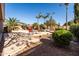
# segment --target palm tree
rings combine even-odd
[[[51,14],[54,15],[56,13],[54,12]]]
[[[68,7],[69,3],[64,3],[66,10],[66,30],[68,27]],[[58,5],[61,6],[62,6],[62,4]]]
[[[56,21],[51,17],[53,16],[50,16],[49,20],[47,20],[45,24],[48,26],[50,26],[51,31],[52,29],[52,27],[56,25]]]
[[[12,17],[14,18],[9,18],[7,21],[6,19],[6,23],[5,21],[7,28],[8,26],[8,30],[10,30],[10,31],[15,29],[15,26],[19,24],[17,24],[18,22],[19,21],[15,19],[17,18]]]
[[[41,12],[36,16],[38,25],[38,30],[40,30],[39,23],[39,19],[40,19],[42,15],[41,16]]]
[[[51,15],[49,20],[50,22],[50,26],[51,30],[53,25],[54,27],[56,23],[55,20],[52,19],[52,17]]]
[[[50,14],[48,12],[47,15],[42,15],[43,20],[44,18],[44,23],[45,23],[47,18],[48,18]],[[48,26],[47,27],[48,29]]]
[[[42,18],[44,18],[44,22],[46,22],[46,20],[49,16],[51,14],[47,13],[47,15],[42,15]]]
[[[66,30],[68,27],[68,7],[69,3],[66,3],[64,4],[66,8]]]

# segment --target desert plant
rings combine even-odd
[[[52,34],[52,38],[53,38],[56,45],[61,46],[65,46],[63,47],[68,46],[69,46],[70,42],[72,39],[72,33],[70,31],[64,30],[58,30]]]
[[[79,24],[74,24],[70,26],[70,30],[74,35],[77,39],[79,42]]]

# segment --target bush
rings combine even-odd
[[[52,34],[52,38],[53,38],[55,43],[57,44],[55,45],[62,46],[69,46],[70,42],[72,39],[72,33],[70,31],[64,30],[58,30]]]
[[[64,28],[56,28],[56,30],[64,30]]]
[[[74,35],[77,39],[79,42],[79,24],[74,24],[70,26],[70,30]]]

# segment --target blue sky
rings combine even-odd
[[[6,3],[5,6],[5,16],[8,20],[9,17],[14,17],[18,19],[16,20],[19,20],[25,23],[29,24],[30,23],[31,24],[38,21],[37,20],[36,17],[35,19],[36,15],[38,15],[41,11],[43,14],[50,13],[51,13],[51,14],[54,20],[55,18],[56,22],[61,24],[61,25],[65,23],[66,22],[65,17],[65,10],[66,12],[64,4],[52,3]],[[73,5],[75,4],[69,4],[68,9],[68,21],[72,20],[74,16],[74,12],[73,14],[74,10]],[[44,21],[41,17],[40,22],[41,23],[45,22]],[[54,16],[52,13],[55,12]],[[61,6],[60,7],[60,5],[61,5]],[[48,19],[47,18],[47,20],[48,20]]]

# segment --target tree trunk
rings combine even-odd
[[[66,6],[66,30],[68,30],[68,6]]]

